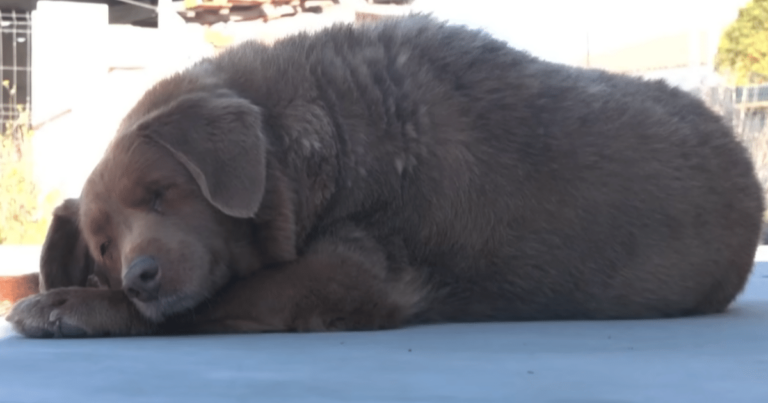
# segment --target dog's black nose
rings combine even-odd
[[[129,297],[145,302],[157,299],[160,283],[160,269],[155,259],[150,256],[139,256],[130,264],[128,269],[123,278],[123,288]]]

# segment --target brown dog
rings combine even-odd
[[[390,328],[410,323],[495,320],[652,318],[723,312],[743,287],[752,267],[763,211],[761,190],[746,152],[718,117],[695,98],[666,84],[544,63],[480,32],[446,25],[421,15],[356,27],[339,25],[314,35],[298,35],[269,46],[248,42],[156,84],[127,116],[113,142],[87,182],[79,200],[69,200],[57,210],[41,258],[41,293],[18,301],[8,318],[19,332],[34,337],[133,335],[172,332],[243,332]]]

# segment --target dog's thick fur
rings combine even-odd
[[[379,329],[424,322],[556,319],[654,318],[723,312],[744,286],[751,269],[761,227],[763,204],[760,187],[747,153],[724,124],[696,98],[663,83],[562,66],[536,59],[482,33],[417,15],[358,26],[338,25],[313,35],[299,34],[271,45],[242,44],[156,84],[127,116],[103,159],[93,171],[78,200],[68,200],[56,212],[41,259],[41,292],[17,302],[8,318],[22,334],[39,337],[156,334],[170,332],[235,332]],[[127,275],[138,262],[157,262],[159,291],[147,299],[123,290]]]

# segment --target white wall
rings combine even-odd
[[[104,5],[42,0],[33,14],[33,112],[36,124],[66,109],[72,109],[71,113],[41,127],[33,139],[36,176],[43,194],[55,189],[61,191],[64,197],[78,197],[84,182],[110,142],[122,118],[148,88],[159,79],[213,53],[213,47],[204,40],[204,28],[196,24],[186,24],[171,8],[162,20],[160,29],[134,27],[125,25],[108,25],[108,9]],[[344,7],[337,7],[321,14],[305,14],[264,23],[260,22],[224,24],[216,27],[240,41],[251,38],[272,39],[303,29],[314,30],[337,21],[354,21],[354,10]]]
[[[108,67],[103,52],[93,51],[105,48],[106,31],[108,23],[108,7],[102,4],[80,3],[60,1],[40,1],[36,10],[32,12],[32,98],[33,124],[38,123],[80,102],[90,94],[82,90],[83,83],[106,74]]]
[[[61,191],[64,197],[78,197],[84,181],[99,160],[125,114],[154,82],[204,56],[211,54],[213,49],[204,43],[203,28],[193,24],[172,26],[170,31],[121,25],[109,25],[106,5],[55,1],[40,1],[33,15],[33,113],[36,124],[66,109],[72,109],[71,113],[39,128],[33,138],[36,178],[44,194],[55,189]]]

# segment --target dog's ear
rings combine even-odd
[[[40,291],[43,292],[51,289],[72,286],[85,286],[88,278],[94,269],[94,261],[89,252],[86,244],[82,237],[78,225],[79,203],[78,199],[67,199],[54,210],[53,218],[43,245],[40,261]]]
[[[262,132],[262,117],[261,110],[246,100],[224,91],[213,93],[203,93],[187,95],[177,100],[172,104],[150,116],[137,126],[139,132],[167,148],[189,171],[197,182],[203,194],[213,205],[226,214],[235,217],[246,218],[254,216],[260,205],[264,193],[266,172],[265,142]]]

